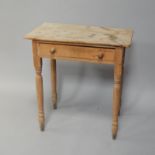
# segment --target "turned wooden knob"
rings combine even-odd
[[[51,48],[50,53],[53,54],[57,51],[56,50],[55,48]]]
[[[101,59],[105,56],[103,55],[105,54],[102,53],[98,54],[97,58],[100,59]]]

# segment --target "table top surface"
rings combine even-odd
[[[122,29],[105,27],[91,26],[77,25],[69,24],[49,23],[45,23],[40,26],[36,28],[30,33],[25,36],[26,39],[37,40],[55,42],[59,42],[69,44],[78,44],[92,46],[116,46],[129,47],[131,44],[133,32],[131,29]]]

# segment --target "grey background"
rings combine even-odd
[[[73,0],[16,0],[12,1],[8,0],[0,0],[0,154],[3,155],[25,155],[29,154],[38,155],[49,154],[60,155],[98,155],[103,154],[112,155],[116,154],[123,155],[139,154],[143,155],[151,155],[155,153],[155,108],[154,99],[155,87],[154,89],[155,65],[155,42],[154,38],[155,34],[155,22],[154,18],[155,10],[155,0],[149,0]],[[23,39],[24,35],[32,30],[32,28],[46,21],[51,22],[70,23],[79,24],[118,27],[129,27],[134,29],[133,45],[126,53],[123,94],[123,103],[120,120],[120,125],[117,140],[113,141],[111,138],[111,116],[112,98],[113,76],[113,66],[105,65],[99,65],[76,62],[77,63],[63,61],[59,61],[57,66],[58,74],[58,92],[59,98],[57,111],[53,111],[51,107],[50,74],[49,60],[44,60],[43,70],[44,82],[46,122],[46,128],[45,132],[41,133],[38,128],[34,73],[31,51],[31,42]]]

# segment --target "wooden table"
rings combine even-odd
[[[43,132],[44,128],[44,121],[45,119],[43,105],[43,90],[42,67],[42,58],[49,58],[51,62],[51,70],[52,92],[52,96],[53,108],[56,109],[57,107],[57,102],[56,79],[56,61],[57,59],[81,61],[100,64],[114,64],[114,85],[113,92],[112,125],[112,136],[114,140],[117,134],[118,126],[118,118],[120,110],[121,104],[121,100],[123,69],[124,63],[125,49],[131,45],[132,35],[132,30],[128,29],[121,29],[102,27],[92,26],[74,25],[68,24],[48,23],[44,23],[25,36],[26,39],[32,40],[34,65],[36,74],[36,82],[37,92],[38,106],[39,120],[40,128]]]

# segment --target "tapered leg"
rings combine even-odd
[[[121,82],[121,86],[120,91],[121,95],[122,96],[123,82],[123,77],[124,69],[124,65],[122,63],[122,71]],[[120,117],[120,113],[122,104],[122,97],[121,97],[120,98],[120,104],[118,114]]]
[[[52,89],[52,98],[53,108],[56,109],[57,107],[57,97],[56,82],[56,61],[57,60],[53,59],[51,61],[51,83],[52,87],[51,85]]]
[[[120,110],[121,104],[122,84],[123,67],[124,57],[124,50],[120,48],[121,49],[118,49],[116,56],[115,64],[114,69],[114,80],[113,97],[113,106],[112,111],[113,115],[112,126],[112,135],[113,139],[115,139],[117,135],[118,127],[118,117]]]
[[[122,64],[121,62],[122,68],[121,81],[121,91],[120,89],[121,92],[121,96],[122,94],[123,84],[123,80],[124,68],[125,54],[125,49],[122,49],[123,53],[122,51],[122,62],[121,60]],[[120,106],[118,114],[120,116],[121,107],[122,103],[122,97],[120,99]]]
[[[112,133],[113,139],[115,139],[117,134],[118,126],[118,114],[120,110],[121,92],[121,78],[122,66],[120,65],[115,65],[114,74],[114,83],[113,98],[113,107],[112,112],[113,110],[113,116],[112,129]]]
[[[38,114],[39,120],[40,130],[43,131],[44,129],[44,115],[43,100],[43,81],[41,71],[42,73],[42,60],[37,54],[37,42],[35,41],[33,41],[33,56],[34,64],[36,75],[36,89],[37,93],[38,107]]]

